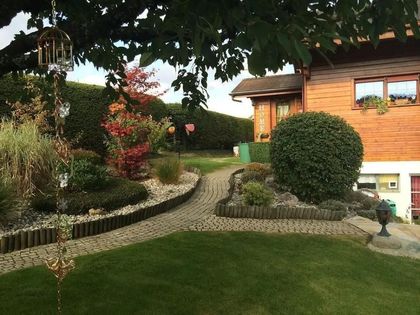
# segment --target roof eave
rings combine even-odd
[[[258,90],[250,91],[235,93],[230,93],[228,94],[232,97],[254,97],[263,96],[282,95],[291,94],[302,93],[302,88],[294,88],[296,89],[280,90],[276,89],[266,90]]]

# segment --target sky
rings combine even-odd
[[[241,98],[241,102],[236,102],[232,100],[229,94],[242,79],[253,77],[246,70],[229,82],[222,82],[213,78],[213,73],[209,73],[208,84],[208,88],[209,98],[207,102],[208,109],[214,111],[238,117],[247,118],[253,115],[253,110],[250,99],[245,98]],[[157,61],[146,69],[156,69],[156,74],[155,79],[160,83],[162,90],[168,90],[161,98],[165,102],[180,102],[182,98],[182,92],[175,92],[171,87],[172,81],[176,79],[176,70],[171,66],[160,61]],[[102,69],[97,69],[91,62],[84,65],[76,66],[73,72],[68,72],[67,80],[84,83],[100,85],[104,85],[106,72]],[[0,29],[0,50],[8,45],[13,39],[14,35],[22,31],[26,33],[33,31],[27,29],[28,14],[19,13],[8,26]],[[293,67],[288,64],[281,73],[293,73]]]

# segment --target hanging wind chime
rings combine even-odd
[[[39,67],[45,68],[52,74],[54,82],[53,86],[54,90],[54,103],[55,107],[54,112],[56,137],[55,138],[55,146],[61,162],[65,165],[69,165],[70,161],[69,151],[67,142],[63,138],[65,117],[69,116],[70,104],[63,101],[60,90],[60,82],[65,77],[65,72],[73,70],[73,56],[72,43],[68,35],[57,27],[56,17],[55,0],[52,0],[52,27],[46,28],[37,40],[38,54],[38,63]],[[67,217],[63,213],[67,207],[67,203],[63,196],[63,191],[68,186],[69,173],[60,173],[58,170],[57,193],[56,191],[57,204],[55,225],[57,241],[57,256],[46,261],[47,268],[54,273],[57,280],[57,308],[58,314],[61,314],[61,288],[62,282],[66,276],[75,266],[74,260],[65,258],[66,249],[65,242],[72,237],[72,227]]]

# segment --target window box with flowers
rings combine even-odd
[[[389,107],[420,105],[419,74],[407,75],[393,76],[370,79],[359,79],[354,81],[354,93],[355,97],[353,109],[358,109],[367,110],[371,108],[376,108],[379,115],[387,112]]]

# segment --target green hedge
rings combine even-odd
[[[65,132],[65,136],[72,141],[77,140],[74,146],[94,151],[102,155],[104,154],[106,149],[104,143],[104,132],[101,126],[101,121],[107,109],[108,99],[102,95],[103,87],[72,82],[68,82],[62,91],[63,98],[71,104],[70,114],[66,120]],[[6,100],[13,102],[18,100],[24,97],[23,89],[25,85],[24,79],[7,76],[0,79],[0,107],[2,108],[0,114],[6,114],[11,111],[5,103]]]
[[[112,178],[106,187],[100,190],[87,192],[67,192],[64,197],[67,202],[68,208],[65,213],[74,215],[87,213],[90,208],[103,208],[108,211],[132,204],[136,204],[141,201],[146,199],[148,195],[146,188],[143,185],[136,182],[121,178]],[[33,198],[31,205],[34,210],[45,212],[52,212],[56,211],[56,199],[54,194],[49,195],[40,195]]]
[[[172,116],[175,123],[195,123],[197,132],[188,137],[183,133],[181,137],[185,148],[194,149],[231,149],[235,143],[253,141],[253,122],[248,119],[238,118],[210,111],[197,111],[193,113],[183,109],[180,104],[166,104],[159,98],[150,103],[146,111],[157,120],[167,116]],[[107,109],[109,101],[103,94],[103,87],[72,82],[67,82],[62,92],[64,99],[71,104],[70,114],[66,121],[65,132],[67,139],[79,139],[75,146],[97,152],[103,156],[106,152],[104,141],[105,136],[101,121]],[[0,116],[10,113],[10,109],[5,103],[6,99],[13,102],[23,98],[24,78],[13,78],[9,75],[0,79]]]
[[[182,126],[186,123],[193,123],[197,127],[194,133],[188,136],[183,131],[181,134],[181,141],[186,149],[230,149],[239,142],[248,142],[253,140],[253,122],[249,119],[239,118],[223,114],[210,111],[198,110],[193,112],[183,109],[180,104],[175,103],[173,104],[167,104],[168,112],[175,124]]]
[[[251,162],[266,163],[271,163],[270,152],[270,143],[257,143],[251,142],[253,143],[249,143],[249,150]]]

